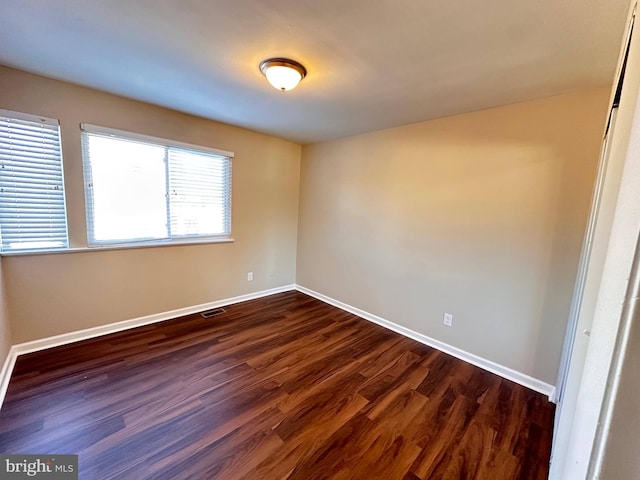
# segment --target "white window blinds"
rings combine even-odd
[[[1,246],[3,252],[30,250],[55,249],[68,247],[68,242],[59,122],[55,120],[0,109],[0,224]]]
[[[173,237],[185,237],[193,235],[217,235],[230,233],[230,160],[222,158],[215,158],[210,155],[183,149],[171,148],[168,151],[168,159],[170,198],[170,209],[171,231]]]
[[[89,245],[152,241],[168,241],[193,237],[229,237],[231,230],[231,159],[232,153],[197,147],[95,126],[83,124],[82,141]]]

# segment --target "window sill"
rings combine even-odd
[[[41,250],[27,250],[1,253],[0,256],[16,256],[39,255],[62,254],[99,251],[136,249],[164,247],[213,244],[224,243],[232,243],[236,241],[232,238],[210,238],[206,239],[188,240],[158,241],[120,244],[86,247],[73,247],[61,249]]]

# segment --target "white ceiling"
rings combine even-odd
[[[303,144],[571,91],[576,89],[611,84],[630,0],[54,0],[0,0],[0,64],[87,86],[286,138]],[[286,56],[304,63],[309,73],[296,90],[282,94],[268,85],[258,68],[259,61],[272,56]]]

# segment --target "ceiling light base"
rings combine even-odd
[[[279,90],[284,91],[290,90],[296,87],[299,82],[306,76],[307,72],[305,67],[296,61],[284,58],[272,58],[264,60],[260,63],[259,68],[273,87]]]

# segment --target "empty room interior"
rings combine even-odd
[[[30,478],[56,473],[83,479],[490,479],[640,479],[639,333],[640,263],[640,47],[635,0],[579,0],[422,2],[273,0],[204,1],[0,0],[0,478]]]

